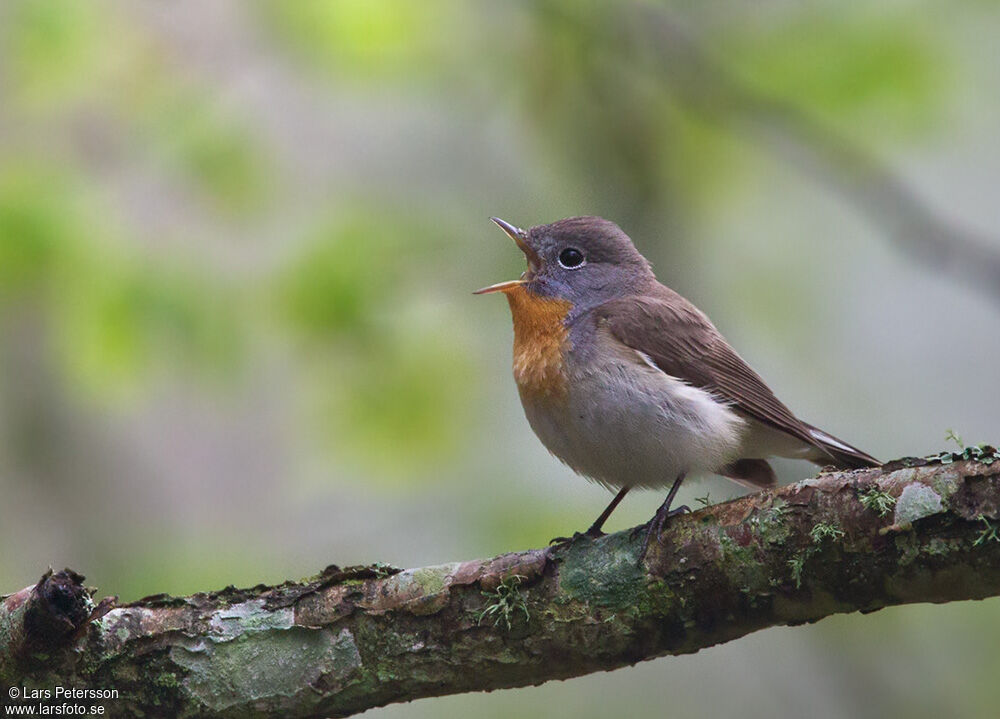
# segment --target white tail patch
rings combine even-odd
[[[840,441],[815,428],[810,428],[810,434],[820,442],[848,452],[855,452],[856,450]]]

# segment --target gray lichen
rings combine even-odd
[[[902,526],[909,525],[916,521],[943,512],[943,506],[941,496],[928,485],[914,483],[906,486],[897,501],[895,507],[894,524]]]
[[[351,632],[346,627],[336,634],[332,629],[311,629],[293,627],[283,630],[272,630],[266,640],[249,641],[242,637],[221,641],[202,637],[178,642],[170,651],[170,659],[187,673],[182,686],[205,706],[215,711],[264,701],[278,709],[284,700],[309,691],[310,686],[323,677],[340,685],[344,685],[362,665],[361,657]]]

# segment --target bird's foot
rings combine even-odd
[[[658,542],[662,541],[661,534],[667,520],[675,516],[691,512],[690,507],[683,505],[669,510],[665,507],[661,506],[651,520],[644,525],[640,525],[632,530],[631,538],[635,538],[642,529],[645,528],[645,534],[641,550],[639,556],[641,562],[645,557],[652,539],[655,536]]]
[[[573,543],[581,539],[596,539],[607,535],[602,531],[593,527],[584,532],[576,532],[570,537],[556,537],[549,541],[549,545],[554,549],[563,547]]]
[[[660,519],[660,527],[661,529],[667,519],[676,515],[692,512],[687,505],[682,505],[666,512],[662,512],[663,508],[661,507],[654,516],[648,521],[631,529],[630,534],[630,540],[633,540],[641,534],[648,534],[649,527],[662,515],[662,519]]]

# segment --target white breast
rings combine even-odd
[[[540,402],[521,395],[529,424],[547,448],[576,471],[609,487],[667,487],[682,473],[692,475],[710,473],[737,458],[745,423],[734,411],[708,393],[660,371],[650,359],[606,336],[599,336],[599,363],[588,362],[586,371],[569,370],[569,392],[560,402]]]

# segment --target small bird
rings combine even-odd
[[[645,556],[652,536],[658,537],[667,518],[688,509],[670,507],[684,477],[716,473],[751,488],[773,488],[777,479],[766,458],[775,456],[801,459],[845,469],[878,466],[878,459],[797,418],[733,349],[704,313],[681,295],[658,282],[649,264],[617,224],[597,216],[580,216],[523,230],[497,218],[490,218],[521,248],[528,266],[520,278],[476,290],[475,294],[504,293],[510,306],[514,328],[513,372],[526,416],[535,433],[550,452],[580,474],[618,493],[584,534],[594,538],[603,534],[601,527],[631,488],[669,488],[666,498],[647,526],[641,556]]]

